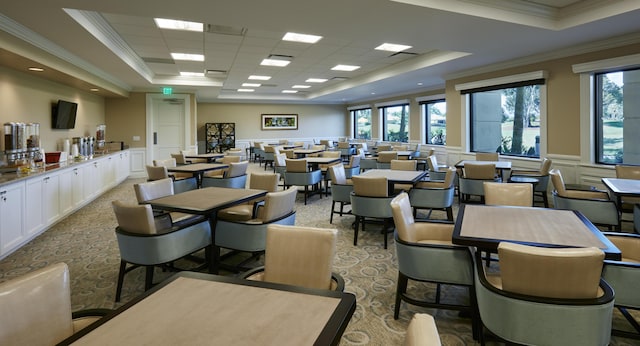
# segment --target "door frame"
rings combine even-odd
[[[191,95],[187,94],[174,94],[170,95],[158,94],[146,94],[146,160],[147,164],[151,164],[153,161],[153,145],[154,111],[153,104],[155,100],[174,99],[179,99],[183,100],[184,110],[184,141],[183,146],[185,149],[190,148],[191,132]]]

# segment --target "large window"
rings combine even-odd
[[[425,118],[426,132],[426,144],[442,145],[446,145],[446,102],[444,99],[440,99],[421,103],[422,113]]]
[[[409,138],[409,104],[386,106],[380,108],[381,115],[383,120],[383,140],[387,141],[408,142]]]
[[[372,138],[372,119],[371,108],[364,109],[350,110],[354,123],[354,138],[359,139],[366,139],[368,140]]]
[[[596,162],[603,164],[616,164],[620,163],[633,164],[640,164],[640,140],[637,135],[640,128],[640,103],[637,99],[640,91],[640,69],[633,70],[602,73],[594,74],[595,89],[595,100]]]
[[[544,83],[543,79],[526,82],[520,82],[507,85],[502,85],[467,91],[470,96],[470,138],[471,142],[470,149],[475,152],[498,152],[504,155],[540,158],[540,85]]]

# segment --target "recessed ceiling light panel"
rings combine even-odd
[[[321,38],[322,40],[322,36],[320,36],[304,34],[297,33],[287,32],[281,40],[288,41],[306,43],[310,43],[312,44],[318,42]]]
[[[259,83],[244,83],[243,82],[242,87],[259,87],[262,85]]]
[[[183,71],[179,73],[181,74],[179,75],[186,77],[204,77],[204,72],[187,72]]]
[[[303,89],[310,88],[310,86],[308,85],[293,85],[292,88],[295,89]]]
[[[247,78],[250,80],[270,80],[271,78],[271,76],[253,75],[251,75]]]
[[[309,78],[304,82],[311,83],[323,83],[327,81],[327,79],[321,78]]]
[[[293,94],[299,92],[296,90],[283,90],[282,93],[286,93]]]
[[[251,89],[241,88],[236,90],[239,92],[254,92],[254,89]]]
[[[283,67],[288,66],[286,65],[290,64],[290,61],[286,60],[276,59],[263,59],[260,65],[266,66]]]
[[[379,50],[394,52],[398,52],[403,51],[407,49],[412,48],[412,46],[398,44],[388,43],[384,43],[374,49]]]
[[[162,29],[179,30],[203,32],[204,27],[203,23],[194,22],[178,20],[159,18],[153,18],[157,26]]]
[[[332,70],[343,71],[352,71],[356,70],[360,68],[360,66],[350,65],[344,65],[340,64],[333,67]]]
[[[29,67],[28,70],[30,71],[39,72],[43,72],[44,70],[43,68],[37,67]]]
[[[204,61],[204,55],[200,54],[196,54],[178,53],[171,53],[172,58],[175,60],[197,61]]]

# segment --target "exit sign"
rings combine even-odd
[[[162,90],[163,94],[166,95],[171,95],[173,91],[171,87],[164,87]]]

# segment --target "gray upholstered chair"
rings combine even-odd
[[[274,163],[275,155],[279,154],[279,150],[276,146],[272,146],[268,145],[264,147],[263,161],[265,165],[264,168],[266,170],[268,165],[272,167],[273,167]]]
[[[417,211],[424,209],[429,210],[426,219],[431,217],[432,210],[445,210],[447,215],[447,220],[453,221],[453,210],[452,206],[454,201],[454,183],[456,174],[456,169],[452,167],[448,167],[444,176],[444,180],[438,181],[439,180],[421,181],[416,183],[414,187],[408,191],[411,205],[413,209],[413,218],[417,217]]]
[[[429,172],[429,176],[431,180],[444,180],[446,172],[449,167],[445,165],[438,164],[437,157],[434,155],[429,155],[426,160]]]
[[[55,345],[107,314],[110,310],[104,309],[96,309],[72,312],[70,281],[68,266],[64,263],[56,263],[4,282],[0,284],[0,345]]]
[[[355,154],[355,148],[352,148],[350,143],[346,142],[338,142],[337,145],[337,149],[340,151],[343,161],[348,161],[351,156]]]
[[[393,160],[397,160],[398,156],[397,152],[393,151],[380,151],[382,152],[378,152],[377,161],[377,169],[390,169],[391,167],[391,161]]]
[[[347,178],[350,178],[355,175],[359,175],[361,170],[360,164],[362,157],[358,155],[351,155],[349,159],[348,165],[344,165],[345,173]]]
[[[251,261],[256,259],[264,252],[266,244],[266,234],[267,226],[271,224],[294,225],[295,221],[295,201],[297,193],[297,187],[293,186],[286,190],[267,193],[264,204],[259,206],[256,212],[255,218],[245,221],[236,221],[217,219],[215,229],[214,257],[220,255],[219,249],[223,248],[231,250],[230,254],[234,254],[238,252],[247,252],[252,253],[252,256],[241,262],[230,266],[226,266],[229,270],[238,272],[248,270],[245,265]],[[215,259],[219,263],[225,256]]]
[[[241,162],[242,157],[237,155],[226,155],[221,158],[217,159],[216,158],[216,163],[229,165],[230,163],[235,162]],[[203,172],[203,177],[215,177],[219,178],[224,176],[228,169],[229,168],[223,168],[225,169],[220,169],[208,171]]]
[[[196,219],[192,222],[184,222],[179,225],[162,222],[162,219],[154,218],[151,206],[147,204],[141,205],[128,205],[119,201],[113,201],[112,205],[118,224],[116,235],[121,258],[115,300],[120,301],[121,292],[125,274],[136,268],[142,266],[146,268],[145,285],[145,290],[151,289],[153,282],[154,266],[165,265],[205,248],[207,260],[211,255],[212,236],[208,220]],[[173,266],[162,266],[166,268]]]
[[[495,178],[495,164],[491,164],[479,163],[480,164],[466,162],[463,171],[463,176],[459,177],[459,195],[460,203],[467,202],[470,200],[470,196],[479,196],[481,202],[484,202],[484,187],[483,183],[486,181],[490,182],[499,181],[499,178]]]
[[[500,262],[500,273],[487,272],[477,252],[475,285],[478,307],[482,323],[487,330],[498,337],[511,343],[535,345],[607,345],[610,339],[614,296],[613,290],[601,277],[604,254],[599,248],[546,248],[503,242],[498,247]],[[480,340],[484,344],[484,333],[480,333]]]
[[[261,165],[263,160],[264,154],[264,144],[261,142],[254,142],[254,155],[255,157],[254,162],[256,161]]]
[[[628,310],[640,311],[640,296],[637,291],[640,286],[640,235],[616,232],[604,232],[605,236],[621,251],[622,255],[621,261],[605,260],[602,277],[615,291],[615,305],[635,330],[634,332],[623,330],[612,330],[613,334],[635,339],[640,339],[640,324]]]
[[[299,226],[269,225],[266,232],[266,245],[264,266],[253,269],[243,274],[243,279],[256,280],[298,286],[307,288],[344,291],[344,280],[339,274],[332,271],[334,258],[336,252],[337,230]]]
[[[478,322],[473,308],[469,305],[440,302],[440,285],[445,284],[466,287],[469,291],[470,301],[473,301],[473,261],[469,247],[453,245],[451,241],[453,232],[453,223],[415,222],[412,213],[409,197],[406,193],[401,193],[392,200],[390,204],[396,229],[395,236],[396,252],[398,260],[398,277],[394,313],[395,320],[399,317],[400,306],[402,301],[418,306],[442,309],[450,309],[470,312],[475,335],[475,328]],[[434,301],[421,300],[407,293],[409,279],[415,281],[436,283],[436,295]]]
[[[485,205],[517,206],[530,207],[533,205],[533,189],[532,184],[526,183],[509,183],[487,182],[483,182]]]
[[[322,175],[322,180],[324,181],[325,191],[325,196],[328,196],[329,190],[329,185],[330,177],[328,173],[328,168],[333,165],[335,165],[341,163],[340,161],[339,163],[321,164],[318,165],[318,167],[321,171]],[[341,152],[336,150],[334,151],[326,151],[322,153],[321,157],[330,158],[340,158],[341,156]]]
[[[307,160],[303,159],[286,159],[286,170],[284,174],[284,182],[285,186],[304,186],[304,203],[306,206],[308,195],[313,192],[318,192],[322,198],[321,188],[322,178],[322,173],[320,169],[309,171],[308,168]],[[308,188],[311,187],[311,190]]]
[[[246,203],[227,208],[219,211],[217,215],[218,219],[233,221],[247,221],[256,217],[257,207],[262,204],[263,204],[264,198],[250,201]],[[279,173],[251,173],[249,180],[249,188],[252,189],[266,190],[268,192],[273,192],[277,191],[279,179],[280,179]]]
[[[561,172],[557,169],[552,169],[550,173],[552,183],[555,189],[552,194],[555,209],[567,209],[580,211],[586,217],[594,224],[607,227],[609,229],[613,228],[620,229],[620,214],[614,201],[609,199],[609,195],[606,191],[596,190],[571,190],[566,188]]]
[[[387,249],[387,234],[393,231],[392,222],[393,215],[389,204],[394,197],[388,195],[388,181],[386,177],[353,176],[352,179],[354,191],[350,194],[352,213],[355,217],[354,232],[354,247],[357,243],[359,230],[361,224],[363,232],[365,229],[365,224],[368,220],[382,223],[382,228],[381,232],[384,238],[384,248]]]
[[[551,168],[552,160],[545,157],[541,161],[539,170],[511,170],[511,177],[530,177],[538,179],[538,183],[534,187],[534,199],[536,195],[542,198],[543,203],[544,207],[548,208],[549,206],[547,194],[548,185],[549,181],[549,172]]]
[[[345,212],[343,207],[351,203],[350,196],[353,189],[353,184],[351,180],[346,178],[345,170],[342,164],[329,167],[329,174],[331,179],[332,195],[332,202],[330,214],[330,225],[332,222],[334,213],[342,216],[345,214],[351,214],[351,211]],[[335,206],[338,202],[340,209],[336,211]]]
[[[229,163],[229,168],[227,169],[222,177],[203,177],[202,182],[202,187],[218,187],[233,188],[244,189],[246,185],[247,176],[246,172],[248,167],[248,161],[242,161],[240,162],[233,162]]]
[[[440,346],[441,344],[440,338],[434,318],[430,315],[425,313],[416,313],[412,318],[407,328],[403,346]]]
[[[167,178],[164,179],[141,183],[134,184],[134,190],[138,204],[146,204],[151,200],[176,194],[175,193],[175,185],[177,181],[172,181],[172,179]],[[177,212],[154,211],[154,217],[160,217],[169,216],[172,223],[177,224],[184,222],[191,222],[197,219],[205,220],[202,216]],[[191,180],[187,180],[184,182],[188,182]],[[183,183],[179,183],[181,187]]]
[[[369,169],[377,169],[377,159],[374,157],[368,156],[370,157],[361,157],[360,162],[360,168],[361,172],[365,171]]]

